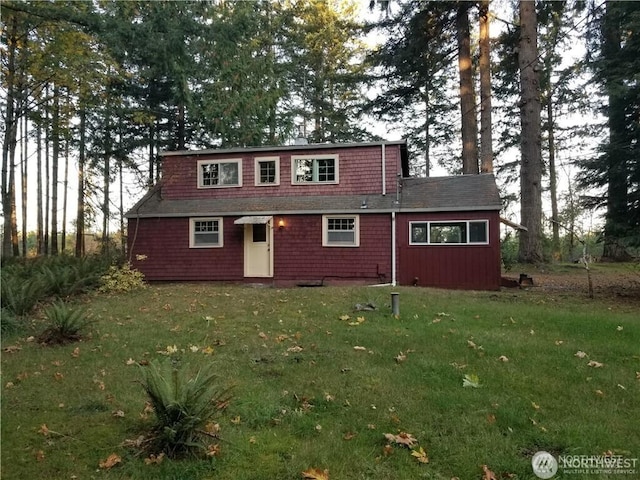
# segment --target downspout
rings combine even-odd
[[[386,194],[386,144],[382,143],[381,147],[382,163],[382,195],[385,196]]]
[[[396,286],[397,281],[396,280],[396,214],[395,210],[391,212],[391,232],[392,236],[391,241],[391,277],[392,275],[391,282],[392,286]]]

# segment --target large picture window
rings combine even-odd
[[[410,222],[410,237],[409,241],[410,245],[473,244],[488,244],[488,220],[469,220],[463,221]]]
[[[230,160],[203,160],[198,162],[198,188],[231,187],[242,186],[242,163],[240,159],[232,159]]]
[[[338,171],[338,158],[336,154],[331,156],[292,156],[292,184],[320,183],[331,184],[338,183],[339,178]]]
[[[323,216],[323,246],[328,247],[355,247],[359,246],[359,216],[328,216]]]
[[[190,221],[190,248],[214,248],[223,246],[223,223],[222,218],[192,218]]]

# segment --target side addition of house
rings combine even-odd
[[[489,174],[423,178],[410,178],[406,141],[344,144],[319,144],[171,152],[162,154],[162,179],[128,213],[128,244],[133,266],[143,272],[149,281],[219,281],[271,283],[280,285],[325,284],[345,282],[380,283],[467,289],[499,289],[500,283],[499,214],[501,203],[494,177]]]

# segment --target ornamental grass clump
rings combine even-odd
[[[212,366],[198,369],[193,377],[188,376],[188,367],[182,366],[173,359],[163,364],[153,360],[146,366],[141,366],[143,377],[141,383],[148,396],[156,417],[149,436],[145,437],[145,447],[149,453],[159,454],[163,453],[170,458],[193,457],[209,455],[217,444],[217,428],[213,428],[214,420],[229,402],[228,389],[220,389]]]
[[[48,307],[44,310],[49,326],[42,332],[38,338],[39,343],[50,345],[62,345],[78,341],[84,337],[83,330],[91,323],[87,316],[86,312],[80,308],[73,308],[62,302],[57,302]]]

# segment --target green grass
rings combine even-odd
[[[530,458],[539,449],[556,454],[599,455],[606,451],[640,458],[640,379],[640,310],[632,304],[618,305],[567,296],[549,296],[535,290],[476,293],[400,287],[400,318],[390,315],[390,289],[365,287],[280,289],[198,284],[157,286],[118,296],[93,295],[82,301],[91,318],[90,337],[79,343],[47,348],[26,340],[26,335],[3,338],[2,348],[13,347],[2,353],[2,478],[95,479],[298,479],[307,468],[329,469],[330,479],[480,479],[484,463],[499,476],[533,479]],[[202,460],[163,461],[160,465],[146,465],[143,458],[121,444],[151,427],[151,419],[141,418],[146,398],[138,367],[127,362],[159,359],[175,344],[178,359],[194,366],[214,365],[222,388],[233,387],[231,404],[219,415],[221,456]],[[429,455],[429,464],[419,464],[406,449],[396,447],[386,456],[384,433],[410,432]],[[98,464],[115,452],[123,462],[109,470],[100,469]],[[478,375],[481,388],[462,388],[464,375]],[[354,304],[376,303],[376,312],[353,312]],[[34,337],[45,321],[33,319]],[[587,366],[591,360],[605,364],[600,368]],[[588,358],[575,357],[577,351],[587,352]],[[402,351],[406,360],[395,360]]]

